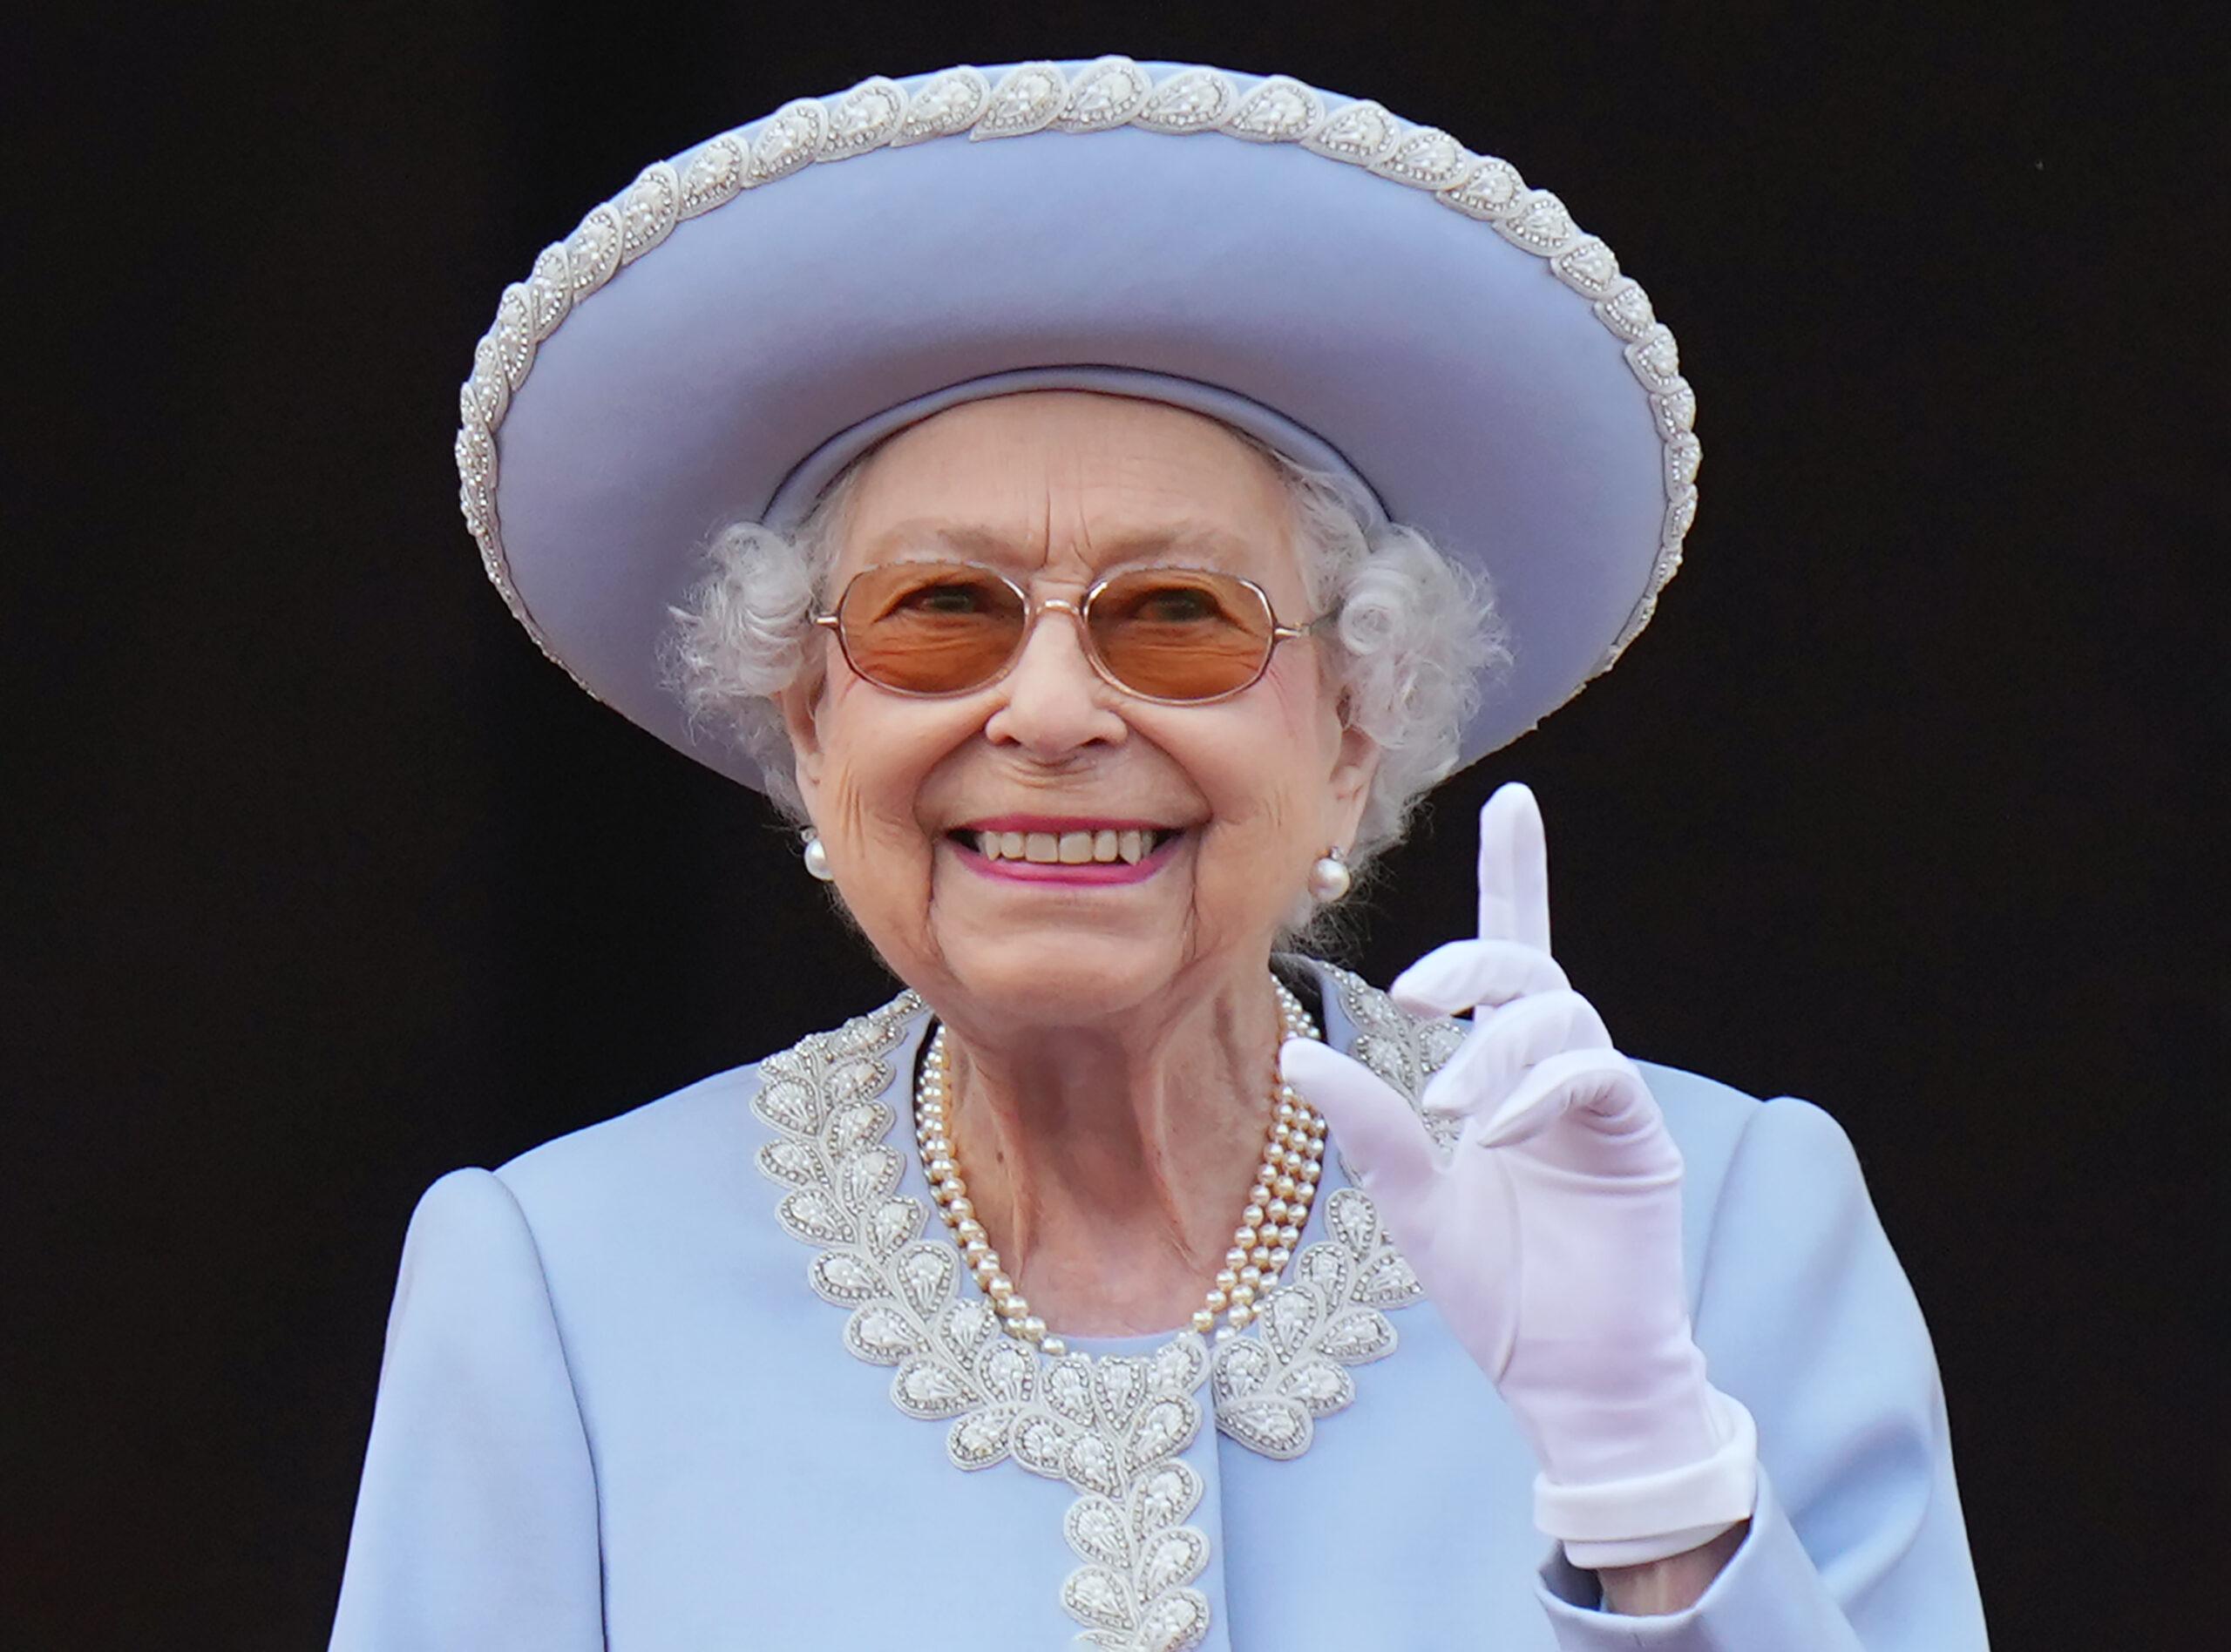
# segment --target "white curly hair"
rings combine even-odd
[[[1374,741],[1381,755],[1347,859],[1355,872],[1403,836],[1421,799],[1457,764],[1460,738],[1488,675],[1509,662],[1508,643],[1486,579],[1449,560],[1416,528],[1371,522],[1337,477],[1300,465],[1243,432],[1233,431],[1272,464],[1287,489],[1304,580],[1314,612],[1338,612],[1327,650],[1346,721]],[[665,653],[666,677],[696,726],[737,742],[760,768],[770,799],[795,824],[806,824],[785,723],[774,699],[807,666],[814,616],[831,598],[824,587],[841,543],[850,498],[873,448],[847,466],[794,531],[742,521],[716,534],[707,549],[708,572],[674,615]]]

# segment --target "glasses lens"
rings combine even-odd
[[[905,693],[932,694],[964,692],[992,680],[1006,666],[1024,631],[1025,607],[1017,591],[988,570],[957,564],[901,562],[866,570],[848,585],[837,611],[846,658],[860,675],[883,687]]]
[[[1254,586],[1233,576],[1195,570],[1147,569],[1116,575],[1094,595],[1086,617],[1094,645],[1109,672],[1134,692],[1158,699],[1183,701],[1217,698],[1245,688],[1260,675],[1270,654],[1275,623],[1265,598]]]

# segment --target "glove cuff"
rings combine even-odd
[[[1538,1474],[1535,1487],[1535,1522],[1544,1534],[1563,1542],[1570,1562],[1583,1569],[1645,1563],[1690,1549],[1752,1514],[1755,1506],[1758,1475],[1756,1425],[1744,1405],[1716,1390],[1707,1390],[1714,1427],[1722,1442],[1709,1458],[1681,1467],[1624,1479],[1583,1485],[1561,1485]]]
[[[1600,1572],[1608,1568],[1641,1566],[1699,1548],[1731,1528],[1734,1522],[1717,1522],[1658,1537],[1617,1542],[1597,1542],[1565,1541],[1562,1546],[1567,1562],[1577,1570]]]

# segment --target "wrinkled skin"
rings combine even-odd
[[[1351,843],[1377,755],[1368,740],[1346,727],[1319,640],[1281,643],[1259,683],[1220,703],[1170,707],[1127,694],[1092,670],[1075,622],[1058,613],[1041,616],[1017,664],[998,682],[953,698],[906,698],[855,675],[826,632],[810,674],[783,699],[803,795],[846,905],[887,964],[938,1011],[956,1043],[957,1134],[973,1195],[1002,1255],[1048,1317],[1066,1310],[1070,1328],[1169,1329],[1195,1307],[1226,1245],[1259,1148],[1278,1027],[1265,972],[1270,947],[1326,848]],[[1076,598],[1109,571],[1156,563],[1218,569],[1254,579],[1286,623],[1312,620],[1283,482],[1261,454],[1213,420],[1157,403],[1081,392],[1041,392],[963,404],[900,433],[871,459],[847,504],[827,602],[863,567],[905,558],[959,559],[999,567],[1036,598]],[[1183,829],[1169,861],[1144,882],[1083,890],[988,877],[947,835],[976,821],[1014,814],[1146,821]]]

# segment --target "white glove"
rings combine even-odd
[[[1651,1093],[1550,955],[1544,841],[1540,810],[1524,785],[1503,785],[1481,812],[1478,939],[1442,945],[1402,973],[1391,994],[1412,1012],[1473,1015],[1474,1030],[1421,1096],[1423,1107],[1463,1119],[1462,1137],[1445,1161],[1407,1100],[1359,1063],[1314,1040],[1289,1040],[1281,1052],[1285,1079],[1326,1116],[1337,1145],[1437,1310],[1511,1408],[1543,1470],[1536,1483],[1536,1522],[1583,1568],[1640,1564],[1692,1548],[1752,1513],[1756,1493],[1756,1432],[1744,1407],[1710,1386],[1691,1329],[1682,1267],[1681,1159]]]

